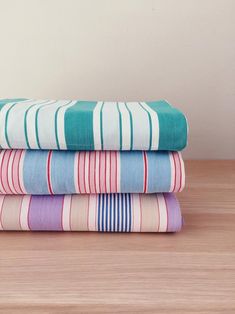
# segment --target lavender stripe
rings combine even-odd
[[[29,226],[31,230],[38,231],[62,231],[62,220],[63,200],[64,196],[32,196],[29,211]]]
[[[182,217],[180,209],[179,203],[174,194],[172,193],[164,193],[164,196],[167,204],[168,212],[168,226],[167,231],[170,232],[176,232],[181,230],[182,224]]]

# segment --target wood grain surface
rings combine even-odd
[[[48,233],[0,232],[0,313],[143,313],[235,313],[235,161],[186,161],[187,187],[179,196],[185,220],[185,225],[181,233],[175,234],[109,234],[87,233]]]

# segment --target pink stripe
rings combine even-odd
[[[176,177],[175,184],[174,192],[178,192],[180,188],[181,184],[181,167],[178,153],[177,152],[173,152],[174,159],[175,163],[175,170],[176,172],[175,179]]]
[[[52,189],[51,180],[51,163],[52,151],[49,151],[48,155],[47,164],[47,173],[48,189],[50,194],[54,194]]]
[[[80,163],[80,154],[78,151],[77,156],[77,171],[78,171],[77,175],[77,179],[78,193],[81,193],[80,184],[80,167],[79,169]]]
[[[106,164],[105,166],[106,160],[106,156],[105,152],[101,152],[103,153],[100,153],[100,159],[99,176],[100,190],[99,192],[101,193],[105,193],[106,189]]]
[[[4,190],[6,194],[13,194],[13,192],[10,188],[9,185],[8,170],[9,160],[12,153],[12,150],[6,150],[4,153],[2,161],[1,170],[1,182]]]
[[[148,168],[147,157],[146,152],[143,152],[144,162],[144,191],[142,192],[146,193],[147,191],[147,180],[148,180],[147,176]]]
[[[175,171],[174,179],[174,183],[172,191],[175,191],[176,183],[176,168],[175,155],[173,151],[172,154],[174,166],[174,171],[175,169],[174,173]]]
[[[118,189],[118,161],[117,154],[119,153],[115,152],[115,169],[116,183],[116,190],[114,191],[119,192]],[[119,171],[120,173],[120,170]]]
[[[12,174],[12,181],[15,189],[18,195],[19,194],[24,194],[24,193],[20,185],[20,163],[23,152],[23,150],[17,150],[14,157],[13,161]],[[23,181],[23,178],[22,179]]]
[[[157,205],[158,219],[158,223],[157,232],[159,232],[160,224],[160,216],[159,207],[159,203],[157,193],[156,196]]]
[[[95,182],[95,161],[96,155],[95,157],[95,152],[89,152],[89,183],[90,193],[96,193]]]
[[[112,193],[116,192],[116,184],[117,180],[116,175],[117,177],[116,168],[116,152],[111,152],[110,155],[110,188]]]
[[[80,152],[79,155],[80,155],[79,162],[79,179],[80,193],[85,193],[85,185],[84,187],[85,179],[85,154],[84,152]]]

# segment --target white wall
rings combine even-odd
[[[152,100],[165,98],[183,110],[188,117],[190,128],[189,146],[185,153],[186,158],[235,158],[235,0],[92,0],[0,0],[0,98],[11,97],[54,98],[77,98],[87,100]]]

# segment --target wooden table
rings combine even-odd
[[[185,220],[185,225],[181,233],[175,234],[108,234],[84,233],[0,233],[0,313],[127,313],[165,313],[235,313],[235,161],[190,161],[186,163],[187,179],[187,188],[179,196]]]

